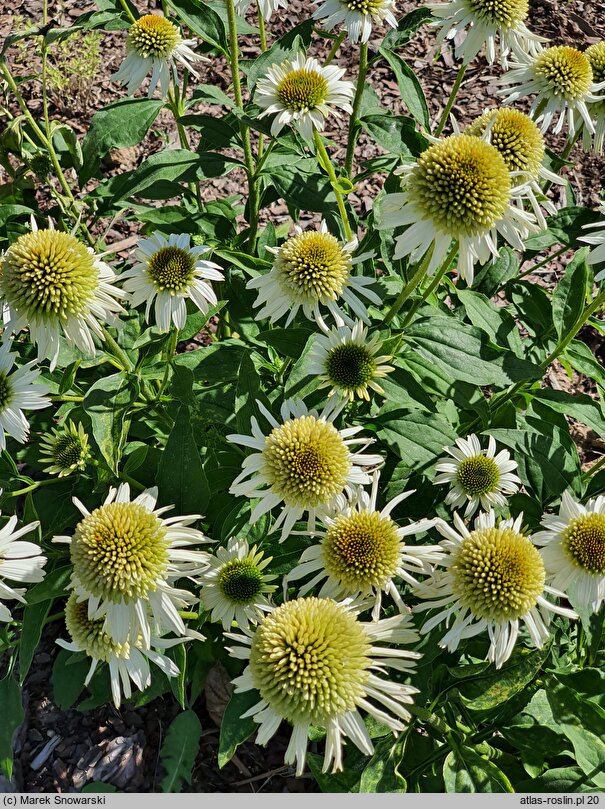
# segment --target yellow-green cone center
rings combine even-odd
[[[582,98],[588,93],[593,82],[593,74],[590,62],[585,53],[568,46],[555,46],[545,50],[537,56],[534,65],[534,74],[547,84],[550,92],[555,96],[560,97],[568,101],[575,101]]]
[[[165,18],[150,14],[141,17],[133,23],[128,33],[129,46],[142,58],[152,58],[165,59],[170,56],[174,49],[181,41],[180,35],[175,25]]]
[[[429,218],[437,229],[456,238],[463,236],[470,237],[482,235],[504,216],[510,200],[511,182],[506,164],[497,149],[479,138],[467,135],[453,135],[430,147],[418,158],[417,165],[409,176],[408,191],[410,196],[425,217]]]
[[[457,480],[467,495],[474,496],[480,496],[495,491],[499,483],[500,475],[497,465],[494,460],[483,455],[478,455],[467,458],[460,462],[457,472]]]
[[[350,453],[338,431],[332,424],[310,415],[290,420],[275,428],[266,439],[261,472],[270,484],[272,491],[283,499],[286,505],[305,509],[314,508],[328,503],[344,489],[351,466]]]
[[[165,289],[172,292],[183,290],[189,285],[192,279],[195,266],[194,257],[186,250],[172,246],[166,246],[154,253],[149,260],[147,270],[148,277],[157,288],[161,290]]]
[[[584,53],[588,59],[592,69],[593,75],[593,80],[595,84],[599,84],[605,82],[605,42],[600,42],[588,47]],[[594,102],[592,110],[596,107],[601,115],[605,107],[605,101]],[[597,95],[603,95],[602,89]]]
[[[491,122],[490,133],[491,143],[502,156],[509,171],[521,171],[526,172],[530,179],[534,180],[538,178],[545,152],[544,139],[537,125],[526,115],[518,110],[507,108],[488,110],[480,116],[466,129],[465,134],[481,137]]]
[[[78,315],[87,310],[98,285],[98,269],[94,266],[94,256],[71,234],[50,230],[39,230],[20,236],[9,248],[0,262],[0,294],[18,314],[26,316],[30,321],[47,320],[53,318],[67,319],[69,315]]]
[[[466,7],[480,20],[486,23],[505,30],[513,28],[525,20],[528,14],[529,7],[528,0],[465,0]]]
[[[372,15],[379,11],[384,4],[384,0],[344,0],[344,3],[348,9],[365,15]]]
[[[307,232],[288,239],[280,249],[275,265],[280,277],[280,282],[291,299],[300,304],[312,304],[338,299],[349,279],[351,264],[350,254],[343,249],[335,237],[327,233]]]
[[[589,513],[571,520],[563,535],[562,546],[565,552],[574,565],[583,569],[590,574],[599,575],[605,574],[605,515],[598,513]]]
[[[278,100],[285,108],[296,111],[312,110],[325,101],[328,93],[328,83],[322,74],[316,71],[303,69],[298,69],[288,73],[277,86],[276,93]]]
[[[7,377],[4,373],[0,373],[0,412],[6,409],[5,408],[9,406],[12,399],[13,394],[12,389],[9,382]]]
[[[361,388],[365,388],[376,372],[376,364],[372,353],[363,346],[352,342],[339,345],[330,350],[326,359],[325,368],[329,380],[335,387],[348,391],[355,391]]]
[[[252,681],[262,697],[275,713],[294,724],[309,723],[325,726],[328,720],[355,708],[357,701],[365,696],[365,686],[371,661],[369,657],[370,645],[362,625],[340,605],[328,599],[304,598],[284,603],[265,617],[256,630],[251,645],[250,670]]]
[[[224,597],[235,605],[246,605],[253,601],[262,592],[262,573],[257,566],[247,559],[234,559],[224,565],[218,577],[218,584]]]
[[[538,597],[543,593],[545,578],[544,564],[540,553],[528,538],[510,528],[494,528],[475,529],[461,544],[449,569],[452,576],[452,589],[462,606],[468,608],[476,618],[496,622],[513,621],[526,614],[536,605]]]
[[[354,512],[351,516],[339,515],[328,529],[322,543],[322,547],[325,569],[331,577],[337,580],[352,594],[360,591],[367,592],[373,588],[381,588],[396,575],[401,542],[397,535],[397,525],[388,517],[382,517],[379,512],[362,511]]]
[[[79,437],[69,433],[65,433],[57,436],[52,448],[52,457],[56,465],[66,470],[83,464],[88,454],[87,448],[83,446]]]
[[[159,518],[138,503],[113,503],[98,507],[78,524],[71,542],[71,556],[76,578],[91,595],[118,603],[123,599],[127,601],[145,597],[156,588],[158,579],[165,577],[168,565],[168,550],[170,543],[166,538],[166,529]]]
[[[88,619],[88,601],[77,602],[75,593],[71,593],[65,607],[65,623],[72,641],[82,648],[88,656],[107,663],[114,657],[129,658],[129,643],[121,644],[116,644],[103,629],[104,619],[92,620]]]

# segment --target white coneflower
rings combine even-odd
[[[263,552],[258,552],[255,545],[251,550],[246,539],[231,538],[226,548],[217,548],[214,555],[209,555],[209,566],[196,581],[201,585],[201,600],[207,610],[211,610],[210,620],[223,623],[223,629],[229,629],[234,620],[240,628],[247,629],[250,622],[257,623],[263,611],[271,610],[270,602],[267,598],[277,587],[267,583],[276,578],[274,574],[266,574],[265,569],[271,561],[272,557],[263,558]]]
[[[397,29],[397,20],[394,15],[394,0],[315,0],[321,3],[313,14],[313,19],[321,21],[322,27],[329,30],[340,24],[347,31],[348,37],[352,42],[360,41],[364,43],[368,42],[374,26],[380,26],[386,23],[392,27]]]
[[[157,232],[150,237],[140,241],[133,255],[139,262],[121,275],[120,280],[125,279],[124,288],[132,295],[131,306],[146,304],[145,319],[149,322],[151,308],[155,300],[155,318],[158,329],[168,332],[172,323],[179,329],[184,327],[187,315],[186,299],[190,299],[203,314],[207,312],[210,304],[215,305],[218,301],[209,281],[223,281],[224,277],[218,264],[199,258],[210,249],[203,246],[190,247],[190,236],[186,234],[165,236]]]
[[[556,212],[556,207],[543,193],[539,183],[540,178],[551,183],[564,184],[562,177],[544,167],[545,145],[543,136],[535,122],[523,112],[512,108],[498,108],[486,111],[474,120],[466,130],[464,134],[482,137],[497,149],[502,156],[516,186],[522,183],[518,191],[520,200],[528,200],[536,217],[539,227],[546,230],[547,225],[542,209],[553,216]],[[512,190],[513,197],[516,189]]]
[[[579,240],[593,246],[589,253],[586,261],[590,264],[599,264],[605,262],[605,202],[599,206],[599,211],[603,217],[602,221],[584,226],[585,229],[594,229],[601,230],[601,232],[579,238]],[[598,282],[605,278],[605,269],[601,269],[594,277],[594,281]]]
[[[454,459],[443,458],[436,465],[436,470],[439,474],[435,479],[436,484],[450,484],[451,488],[446,497],[446,503],[456,509],[466,506],[464,517],[472,515],[480,505],[486,511],[496,506],[505,506],[507,496],[516,493],[522,480],[513,472],[517,469],[517,462],[511,459],[508,450],[502,450],[496,454],[496,443],[493,437],[489,436],[487,449],[482,448],[479,438],[472,434],[464,438],[457,438],[455,447],[445,447],[444,451]]]
[[[25,588],[9,585],[8,581],[20,584],[41,582],[45,574],[43,569],[47,560],[41,553],[41,549],[38,544],[18,539],[39,526],[39,522],[35,521],[15,530],[18,521],[16,516],[11,516],[8,521],[0,530],[0,621],[9,622],[12,618],[10,610],[2,601],[7,600],[15,600],[21,603],[25,603]]]
[[[127,55],[116,73],[110,77],[114,80],[126,84],[128,94],[132,95],[143,82],[150,70],[151,80],[148,92],[150,98],[159,84],[163,98],[167,96],[172,78],[178,83],[176,67],[177,62],[184,66],[194,77],[200,78],[191,65],[196,61],[208,61],[208,59],[197,54],[191,48],[196,45],[195,40],[183,40],[176,25],[159,14],[147,14],[136,20],[128,31],[126,47]]]
[[[605,142],[605,99],[596,102],[588,103],[588,109],[590,116],[594,123],[595,131],[593,140],[590,132],[587,128],[583,128],[583,147],[588,150],[592,147],[597,154],[602,154]],[[601,96],[605,95],[605,40],[588,47],[584,53],[590,63],[593,73],[594,84],[604,88],[599,91]]]
[[[333,65],[322,67],[316,59],[300,53],[294,59],[274,64],[268,68],[266,77],[260,79],[256,87],[255,100],[263,110],[259,117],[276,114],[271,126],[271,134],[276,137],[284,126],[292,124],[297,127],[307,140],[313,140],[313,130],[323,131],[325,124],[325,120],[330,113],[339,119],[341,112],[352,113],[351,101],[355,90],[353,82],[341,80],[346,70]]]
[[[496,524],[494,510],[478,515],[470,532],[458,514],[454,514],[454,528],[443,521],[435,526],[446,539],[440,543],[447,556],[439,563],[444,569],[435,571],[433,580],[416,586],[417,594],[428,600],[413,607],[415,612],[430,609],[439,610],[421,628],[421,633],[427,633],[443,622],[451,626],[438,644],[453,652],[462,640],[487,632],[490,642],[487,659],[499,668],[509,659],[517,640],[521,623],[525,625],[533,646],[541,649],[548,637],[551,612],[573,619],[578,617],[574,611],[557,606],[546,598],[546,594],[565,599],[565,594],[545,584],[546,577],[544,559],[529,538],[521,534],[522,516]]]
[[[566,121],[569,132],[572,137],[583,125],[592,135],[596,131],[586,104],[599,101],[602,97],[597,94],[604,85],[595,85],[590,62],[585,54],[570,46],[555,46],[545,49],[540,48],[536,56],[519,50],[515,54],[516,62],[511,62],[511,69],[499,78],[499,83],[506,86],[497,93],[504,96],[504,103],[513,103],[526,96],[535,95],[530,110],[530,116],[540,123],[542,132],[560,133]]]
[[[209,541],[200,531],[189,527],[200,515],[179,516],[166,518],[162,516],[170,507],[156,508],[157,488],[145,490],[131,502],[129,486],[125,483],[110,491],[103,505],[90,512],[76,497],[72,499],[85,518],[76,526],[73,537],[55,537],[54,541],[69,543],[73,572],[71,584],[79,600],[88,600],[88,617],[92,620],[104,618],[103,628],[116,644],[135,643],[149,649],[152,634],[159,637],[169,632],[186,637],[188,632],[178,611],[198,601],[189,591],[173,587],[172,582],[182,577],[200,574],[208,564],[208,553],[190,547]]]
[[[265,21],[269,21],[274,11],[281,7],[282,8],[287,8],[288,4],[288,0],[258,0],[258,4],[263,18]],[[244,16],[251,3],[251,0],[235,0],[235,7],[238,14]]]
[[[419,653],[380,644],[414,644],[419,638],[407,614],[371,623],[361,623],[346,606],[329,599],[301,598],[283,604],[265,616],[255,630],[241,635],[228,633],[228,637],[245,645],[228,650],[235,657],[250,660],[243,674],[234,680],[236,693],[257,689],[261,700],[241,718],[250,716],[260,725],[255,742],[264,746],[286,719],[293,727],[291,739],[285,754],[285,763],[296,763],[298,776],[304,771],[309,726],[326,728],[326,746],[323,770],[341,771],[343,737],[347,737],[366,755],[372,755],[373,746],[360,714],[360,708],[395,732],[403,730],[411,717],[405,705],[410,705],[418,689],[377,676],[390,667],[407,675],[413,673]]]
[[[475,58],[484,46],[488,62],[492,64],[496,61],[497,45],[499,43],[501,64],[506,68],[508,54],[513,50],[521,49],[529,53],[535,52],[539,42],[547,41],[529,30],[525,24],[529,9],[528,0],[453,0],[445,3],[429,3],[428,6],[439,27],[438,42],[456,38],[459,43],[455,50],[455,56],[467,64]]]
[[[130,684],[131,680],[139,690],[144,691],[151,683],[150,660],[168,677],[179,676],[180,670],[172,660],[157,651],[186,641],[191,638],[179,638],[172,641],[151,637],[152,648],[145,648],[139,643],[128,642],[118,643],[110,637],[105,628],[103,619],[89,619],[87,600],[79,601],[76,593],[71,593],[65,607],[65,624],[71,638],[70,642],[58,638],[57,644],[68,651],[76,652],[84,652],[93,659],[83,685],[88,686],[99,664],[106,663],[109,669],[110,681],[113,700],[116,708],[120,707],[123,692],[126,699],[130,698],[132,693]]]
[[[326,223],[322,220],[319,231],[304,231],[296,225],[296,234],[278,248],[267,248],[276,256],[270,273],[251,279],[246,288],[259,290],[254,306],[263,308],[254,316],[257,320],[267,318],[274,323],[287,314],[286,326],[290,325],[300,308],[307,318],[315,320],[325,332],[329,331],[321,312],[322,307],[327,308],[338,325],[346,324],[352,327],[355,321],[343,310],[342,303],[346,304],[362,321],[369,322],[367,308],[360,295],[376,305],[381,303],[380,298],[368,288],[376,279],[351,274],[352,266],[365,260],[371,254],[363,254],[354,258],[352,254],[357,247],[357,238],[344,244],[328,232]]]
[[[270,412],[258,401],[258,406],[273,429],[265,436],[254,416],[251,421],[252,435],[227,435],[228,440],[253,449],[254,453],[244,459],[242,472],[234,481],[230,489],[232,494],[261,499],[250,516],[251,524],[277,505],[283,504],[281,513],[270,530],[282,529],[281,540],[285,539],[297,521],[307,512],[309,530],[314,530],[315,516],[333,508],[344,505],[344,496],[352,485],[369,483],[371,479],[363,467],[380,465],[383,459],[377,455],[366,455],[359,451],[351,452],[352,445],[363,444],[362,451],[373,439],[353,438],[363,427],[347,428],[339,431],[332,422],[336,415],[334,409],[327,415],[308,410],[302,400],[288,400],[281,405],[282,423],[277,422]]]
[[[318,335],[309,359],[309,375],[318,375],[321,387],[332,387],[327,396],[337,395],[351,401],[357,396],[369,401],[369,389],[384,395],[384,390],[376,380],[383,378],[395,368],[386,364],[392,357],[388,355],[378,355],[381,348],[382,342],[376,333],[369,340],[367,330],[361,321],[357,321],[353,327],[339,326],[332,328],[328,335]]]
[[[71,234],[51,229],[39,230],[32,218],[32,231],[22,235],[10,246],[0,261],[0,301],[4,306],[4,320],[9,330],[15,333],[27,328],[31,340],[38,345],[38,360],[49,359],[51,370],[55,368],[58,358],[62,332],[68,343],[92,357],[96,353],[93,334],[103,341],[104,337],[99,321],[113,323],[117,313],[125,311],[116,299],[125,297],[124,293],[113,285],[115,274],[91,249],[84,246]]]
[[[17,354],[11,351],[11,341],[7,339],[0,343],[0,451],[4,450],[6,446],[5,432],[20,443],[24,443],[28,440],[29,428],[29,423],[25,417],[23,410],[38,410],[49,406],[51,402],[47,395],[49,391],[48,385],[37,381],[41,373],[39,368],[34,368],[36,361],[31,361],[18,368],[14,369],[14,364]]]
[[[88,437],[80,421],[77,425],[70,419],[66,424],[59,428],[55,428],[43,436],[40,443],[41,456],[40,461],[46,465],[44,469],[49,474],[55,474],[60,477],[68,475],[76,471],[83,471],[91,457]]]
[[[432,254],[426,271],[430,275],[441,265],[455,240],[459,243],[458,272],[468,285],[472,284],[475,263],[483,264],[499,255],[497,240],[498,233],[515,248],[524,250],[523,239],[536,228],[534,215],[514,205],[514,194],[518,194],[518,189],[513,189],[510,176],[504,159],[495,147],[480,138],[464,134],[457,134],[436,142],[421,154],[415,163],[403,166],[395,171],[402,176],[402,193],[387,194],[383,201],[381,219],[377,227],[382,229],[407,228],[396,240],[394,258],[408,257],[416,264],[432,247]]]
[[[601,496],[590,500],[584,505],[574,500],[569,491],[564,491],[558,515],[543,515],[542,525],[546,530],[535,533],[532,540],[541,547],[544,564],[552,586],[565,591],[575,609],[590,609],[597,613],[605,599],[605,497]]]
[[[392,510],[414,491],[403,492],[389,502],[382,510],[378,511],[376,504],[378,490],[379,474],[375,471],[370,494],[358,487],[344,509],[332,516],[326,516],[321,519],[324,530],[314,532],[320,538],[319,543],[306,549],[300,559],[300,563],[286,575],[285,584],[312,575],[312,579],[298,590],[302,597],[325,579],[318,596],[336,599],[370,597],[374,600],[373,619],[379,619],[383,591],[392,597],[400,612],[409,611],[404,604],[394,579],[400,578],[411,584],[417,584],[414,574],[432,574],[431,564],[440,560],[444,556],[441,547],[406,545],[405,537],[426,532],[435,524],[435,519],[424,519],[400,528],[391,517]]]

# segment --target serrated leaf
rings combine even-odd
[[[127,415],[132,396],[132,392],[128,381],[124,375],[118,373],[101,379],[94,383],[88,390],[84,398],[83,406],[91,419],[93,435],[105,460],[112,471],[117,474],[122,451],[127,437],[130,421]]]
[[[443,773],[447,793],[512,793],[514,790],[508,778],[493,762],[482,757],[469,747],[460,747],[457,751],[452,750],[445,759]]]
[[[205,41],[224,52],[227,46],[227,38],[224,24],[221,18],[207,3],[196,0],[168,0],[168,4],[178,15],[192,31],[202,37]]]
[[[553,310],[553,320],[559,339],[569,334],[581,315],[585,304],[586,288],[588,277],[588,267],[586,261],[589,248],[583,248],[577,252],[567,266],[564,275],[555,288],[552,304]]]
[[[202,729],[200,721],[195,712],[188,710],[178,715],[169,726],[160,753],[160,761],[165,770],[165,774],[160,783],[161,790],[165,793],[180,793],[183,783],[191,784],[192,771],[198,752]]]
[[[189,409],[185,406],[181,406],[160,460],[157,478],[157,483],[162,502],[174,506],[174,514],[203,514],[210,499],[210,491],[192,429]]]
[[[430,122],[427,103],[419,81],[411,68],[399,55],[394,53],[384,46],[379,48],[379,52],[392,68],[399,87],[401,97],[411,114],[426,130],[430,132]]]

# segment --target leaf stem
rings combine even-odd
[[[426,274],[427,268],[429,264],[432,253],[432,246],[424,255],[414,274],[399,294],[397,298],[387,313],[383,321],[383,325],[389,325],[414,290],[420,283]]]
[[[321,137],[318,131],[314,128],[314,139],[318,154],[321,157],[320,164],[326,171],[329,177],[337,202],[341,218],[347,241],[351,241],[353,236],[344,201],[343,195],[338,184],[338,179],[331,161]]]
[[[432,281],[421,296],[413,304],[402,325],[402,330],[408,326],[417,310],[424,301],[428,299],[438,286],[449,267],[451,262],[458,252],[458,242],[456,241],[438,271],[436,272]]]
[[[120,0],[120,3],[131,23],[135,23],[136,22],[136,18],[135,18],[126,1],[127,0]]]
[[[439,138],[447,122],[450,113],[455,102],[456,97],[465,75],[467,68],[467,64],[462,64],[458,70],[455,81],[449,96],[446,106],[443,111],[436,129],[434,136]]]
[[[349,178],[351,175],[353,165],[356,139],[357,141],[358,119],[359,111],[363,94],[365,87],[365,82],[368,66],[368,43],[361,43],[360,48],[358,75],[355,94],[353,102],[353,109],[349,120],[349,124],[346,156],[345,161],[345,172]]]
[[[336,54],[343,42],[346,36],[346,31],[339,34],[335,39],[333,44],[324,62],[324,66],[330,64],[334,58]]]
[[[250,131],[248,126],[242,122],[240,126],[248,184],[248,221],[249,225],[248,242],[248,249],[253,250],[255,243],[258,224],[258,210],[259,202],[257,181],[255,177],[255,169],[251,146]],[[237,36],[237,24],[234,0],[226,0],[226,5],[228,18],[229,40],[229,58],[235,102],[238,109],[243,111],[243,101],[239,69],[239,52]]]

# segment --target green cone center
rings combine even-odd
[[[483,455],[476,455],[478,456],[469,457],[460,462],[457,472],[457,480],[467,495],[474,496],[480,496],[495,491],[499,483],[500,475],[497,465],[494,460]]]
[[[160,290],[179,291],[187,288],[193,277],[195,265],[194,257],[186,250],[172,246],[166,246],[154,253],[149,260],[147,270],[149,278]]]
[[[376,366],[372,353],[363,346],[355,343],[345,343],[331,349],[326,360],[326,372],[330,381],[334,386],[346,390],[355,390],[365,387],[373,377],[376,370]]]
[[[249,604],[262,592],[262,572],[249,560],[234,559],[224,565],[218,577],[218,584],[224,597],[235,604],[242,605]]]

